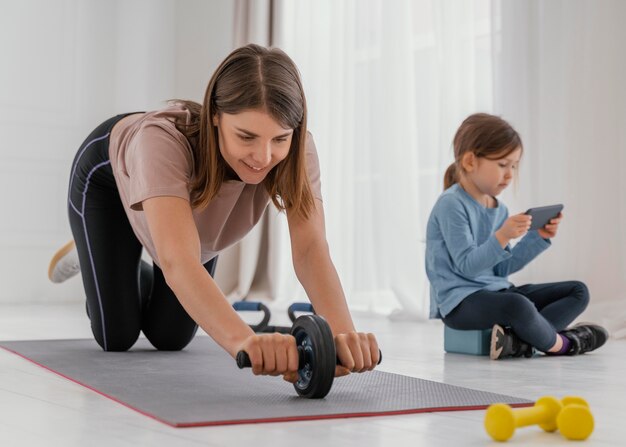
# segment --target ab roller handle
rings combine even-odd
[[[299,357],[298,378],[294,385],[297,393],[301,396],[307,398],[324,398],[328,393],[333,383],[336,365],[339,364],[337,357],[333,334],[328,324],[324,318],[318,315],[302,315],[295,320],[290,332],[295,339]],[[248,354],[244,351],[239,351],[236,357],[236,361],[239,368],[252,367]],[[380,357],[379,364],[383,357],[379,350]]]
[[[245,351],[239,351],[236,357],[236,362],[239,369],[247,368],[252,366],[250,359],[248,355]],[[299,368],[301,370],[304,366],[306,361],[305,358],[305,353],[302,347],[298,346]]]
[[[250,359],[248,355],[245,351],[239,351],[236,357],[236,362],[239,369],[248,368],[252,366]],[[299,367],[297,368],[301,369],[304,368],[306,360],[305,359],[305,349],[298,345]],[[379,360],[377,364],[380,364],[382,361],[382,353],[379,349]],[[341,364],[339,359],[337,356],[336,360],[336,364],[339,365]]]

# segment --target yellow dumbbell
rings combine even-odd
[[[586,401],[579,397],[568,396],[562,399],[563,408],[557,417],[556,423],[559,430],[564,437],[570,440],[585,440],[590,436],[594,428],[594,419],[592,414]]]
[[[516,428],[538,424],[544,431],[553,432],[558,428],[556,423],[557,417],[563,408],[563,404],[557,398],[549,396],[539,398],[533,407],[516,409],[512,409],[509,405],[503,404],[494,404],[489,407],[485,416],[484,426],[488,434],[496,441],[506,441],[512,437]]]
[[[577,396],[566,396],[561,399],[561,403],[565,406],[575,404],[583,405],[584,406],[589,407],[588,403],[587,402],[584,398]]]

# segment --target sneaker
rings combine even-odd
[[[573,342],[567,355],[577,355],[592,351],[600,347],[606,343],[609,335],[606,329],[598,325],[587,323],[580,323],[572,327],[561,332],[559,332]]]
[[[74,276],[80,272],[80,268],[77,251],[73,239],[59,249],[52,258],[49,265],[48,276],[51,282],[56,283],[61,283]]]
[[[490,348],[490,357],[493,361],[507,357],[524,357],[529,358],[533,356],[533,347],[524,342],[516,336],[510,328],[504,328],[496,323],[492,329]]]

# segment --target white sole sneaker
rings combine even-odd
[[[48,270],[48,276],[51,282],[56,283],[61,283],[70,278],[76,275],[80,272],[80,266],[78,262],[78,258],[74,241],[71,240],[58,250],[53,256],[50,262]]]
[[[505,336],[505,332],[501,325],[495,324],[492,329],[491,339],[490,346],[490,358],[493,360],[497,360],[501,357],[503,349],[503,339]]]

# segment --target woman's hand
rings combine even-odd
[[[274,333],[270,334],[256,334],[246,338],[238,351],[244,350],[248,355],[252,366],[252,372],[256,375],[268,375],[275,376],[282,375],[284,380],[293,383],[297,381],[298,377],[298,353],[294,336],[287,334]]]
[[[338,377],[347,375],[351,372],[361,372],[373,370],[377,365],[379,361],[380,355],[378,344],[374,335],[370,333],[349,332],[347,333],[339,334],[335,336],[335,341],[337,356],[340,362],[335,371],[335,376]]]
[[[558,216],[550,220],[550,222],[540,229],[538,229],[538,232],[541,237],[545,239],[549,239],[556,236],[558,230],[558,226],[563,218],[563,214],[560,212]]]

